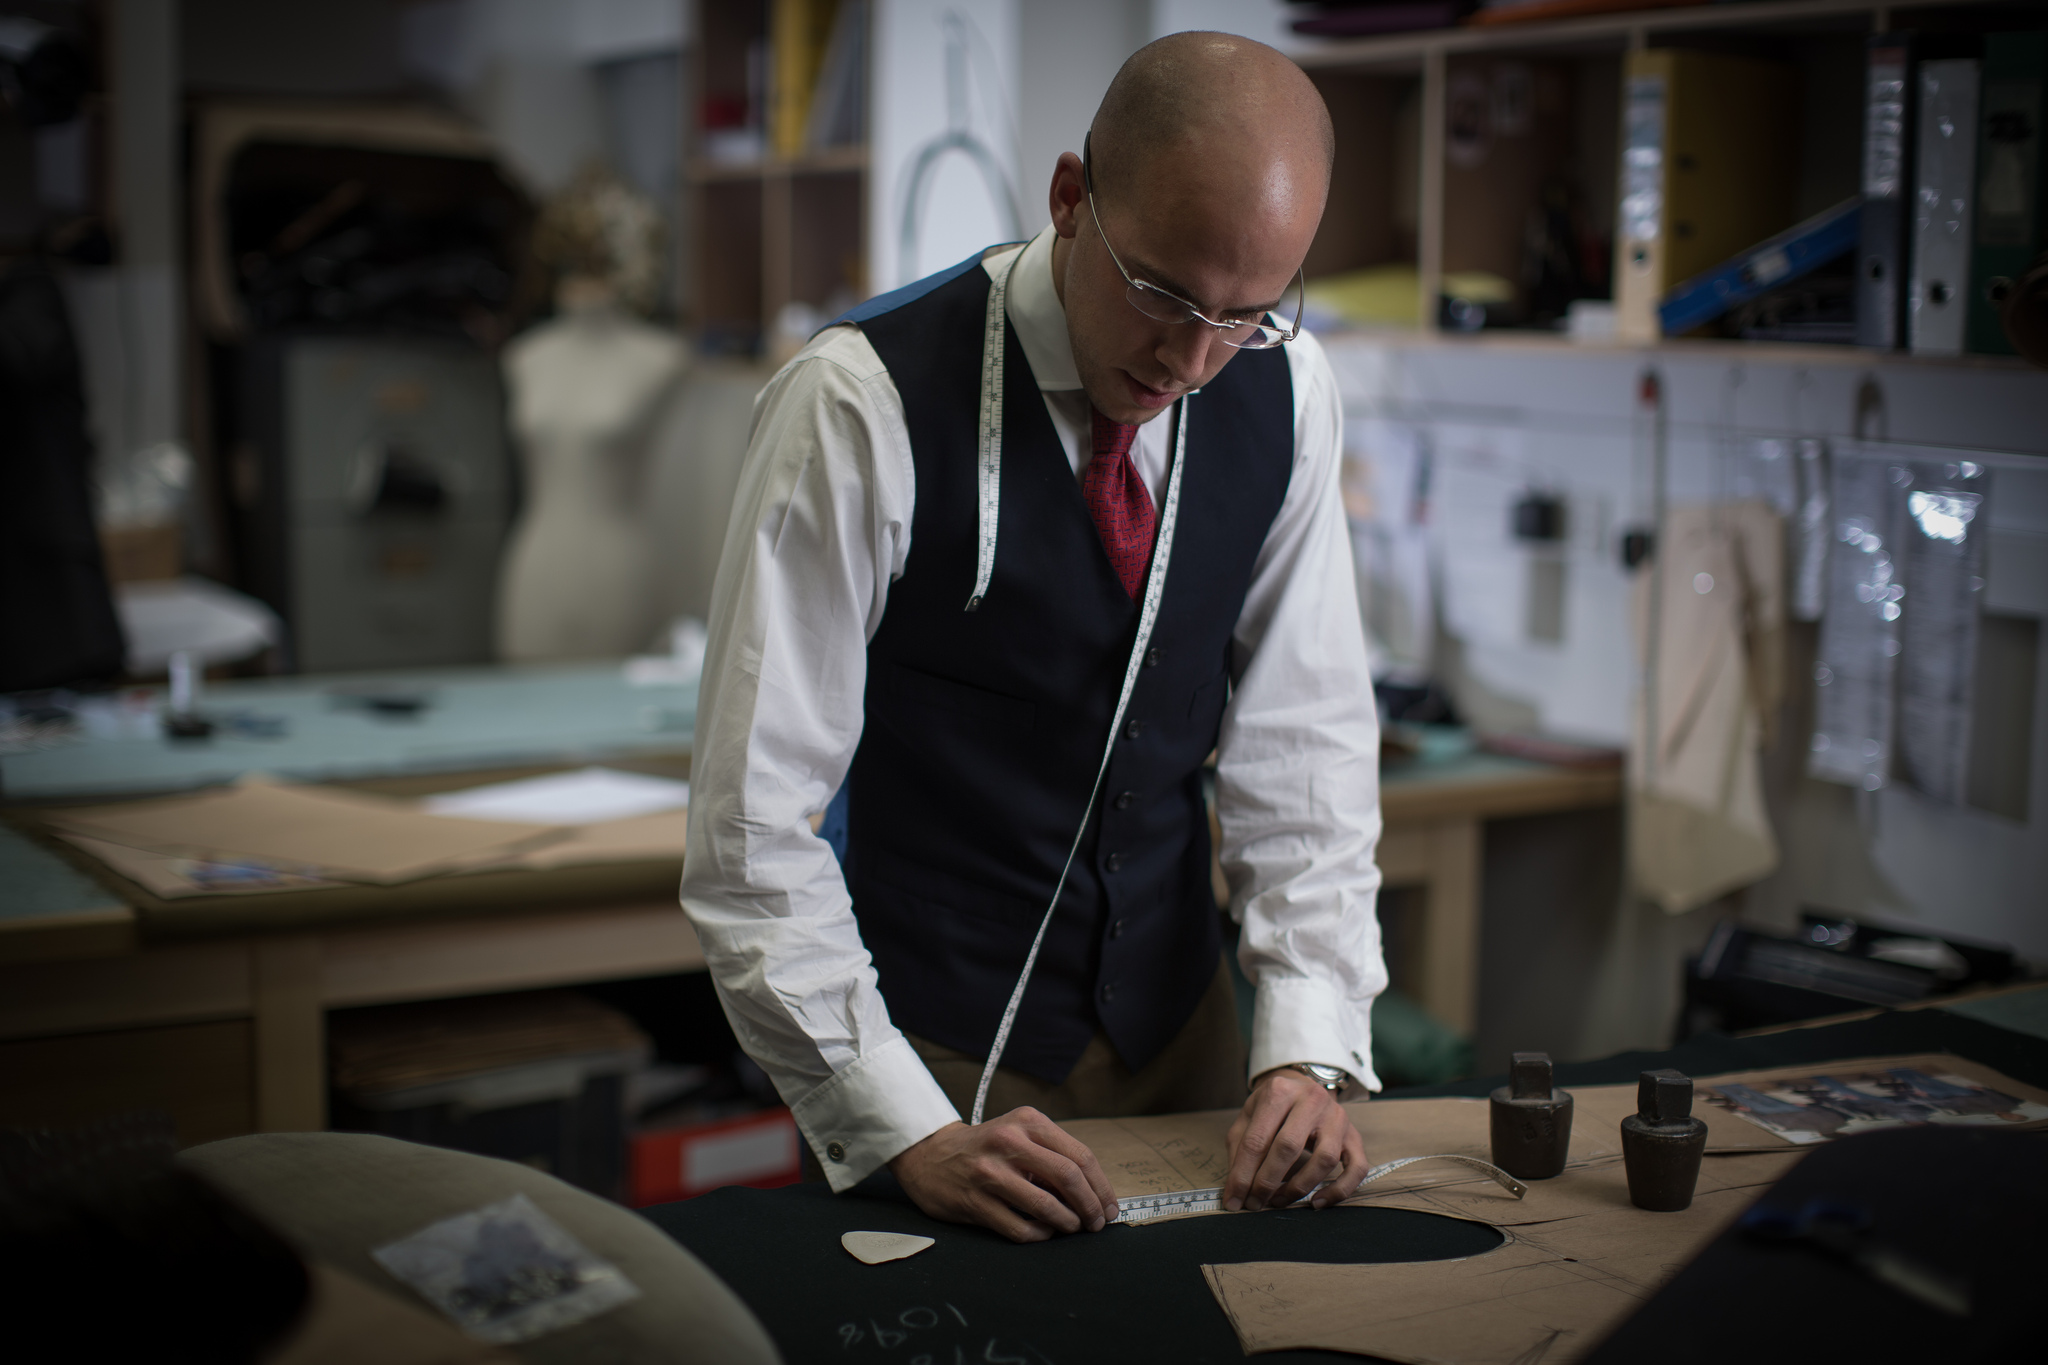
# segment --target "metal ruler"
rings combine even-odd
[[[1171,1216],[1223,1211],[1222,1188],[1212,1188],[1120,1197],[1118,1223],[1135,1224]],[[1526,1186],[1499,1168],[1477,1158],[1455,1154],[1437,1154],[1402,1158],[1371,1168],[1359,1187],[1365,1186],[1398,1169],[1421,1161],[1448,1161],[1467,1165],[1490,1177],[1519,1199],[1526,1193]]]

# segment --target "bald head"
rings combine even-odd
[[[1079,376],[1096,411],[1116,422],[1146,422],[1210,380],[1239,352],[1220,337],[1238,323],[1265,318],[1287,298],[1318,229],[1327,194],[1335,142],[1320,94],[1300,69],[1268,46],[1223,33],[1187,32],[1156,41],[1133,55],[1116,76],[1093,121],[1090,136],[1093,195],[1087,193],[1080,157],[1064,152],[1053,172],[1047,200],[1056,237],[1050,260]],[[1160,316],[1160,294],[1178,301],[1180,320]]]
[[[1320,94],[1300,68],[1273,48],[1246,38],[1217,32],[1182,32],[1160,39],[1133,53],[1113,80],[1091,125],[1090,144],[1097,190],[1103,197],[1128,202],[1132,196],[1154,202],[1188,193],[1227,195],[1245,207],[1290,217],[1304,213],[1320,218],[1335,150],[1333,126]]]

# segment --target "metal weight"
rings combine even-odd
[[[1566,1165],[1573,1110],[1572,1095],[1553,1088],[1552,1060],[1542,1052],[1519,1052],[1512,1055],[1510,1085],[1493,1090],[1490,1099],[1491,1145],[1493,1164],[1521,1179],[1546,1179],[1557,1175]]]
[[[1675,1069],[1642,1072],[1639,1079],[1638,1113],[1622,1119],[1621,1128],[1626,1175],[1632,1203],[1649,1211],[1680,1211],[1691,1203],[1707,1138],[1707,1124],[1691,1115],[1693,1082]]]

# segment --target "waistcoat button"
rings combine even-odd
[[[1112,923],[1109,932],[1109,937],[1113,939],[1120,937],[1127,923],[1125,919],[1119,918]]]
[[[1135,794],[1129,790],[1121,793],[1115,798],[1114,805],[1115,809],[1121,810],[1128,809],[1135,799]]]
[[[1121,853],[1111,852],[1105,861],[1106,869],[1111,872],[1119,871],[1124,863]]]
[[[1115,985],[1112,983],[1107,983],[1101,989],[1101,997],[1105,1003],[1113,1001],[1115,994]]]
[[[1143,731],[1143,722],[1133,718],[1127,723],[1126,730],[1127,739],[1136,740]]]
[[[1157,667],[1161,661],[1161,651],[1156,647],[1149,649],[1145,662],[1146,667]]]

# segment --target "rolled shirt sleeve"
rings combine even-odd
[[[1262,549],[1234,637],[1233,692],[1222,722],[1218,753],[1219,856],[1231,893],[1231,911],[1242,923],[1238,959],[1256,990],[1250,1075],[1290,1063],[1313,1062],[1342,1068],[1373,1091],[1381,1086],[1371,1066],[1370,1004],[1388,984],[1375,905],[1381,876],[1373,859],[1381,831],[1378,783],[1379,729],[1356,593],[1355,572],[1338,489],[1341,407],[1331,369],[1314,337],[1304,334],[1288,347],[1297,400],[1295,466],[1286,497]]]

